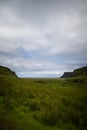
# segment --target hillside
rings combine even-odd
[[[79,77],[77,76],[82,77],[87,77],[87,66],[77,69],[76,68],[73,72],[74,77]]]
[[[86,78],[87,76],[87,66],[84,67],[76,69],[72,72],[64,72],[64,74],[59,78],[75,78],[73,77]]]
[[[6,67],[0,66],[0,75],[3,76],[13,77],[17,77],[18,76],[14,73],[16,72],[11,71],[10,69]]]

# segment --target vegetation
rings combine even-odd
[[[82,79],[83,78],[63,79],[37,79],[39,78],[33,79],[20,79],[14,76],[6,76],[0,75],[0,130],[51,130],[70,130],[68,129],[75,130],[86,130],[87,128],[87,80],[86,78]]]

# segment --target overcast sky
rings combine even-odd
[[[23,77],[57,77],[62,75],[64,71],[71,71],[79,67],[86,66],[87,64],[87,0],[0,0],[0,65],[6,66],[16,72],[18,76]]]

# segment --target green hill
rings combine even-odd
[[[17,77],[17,74],[16,76],[15,72],[11,71],[10,69],[6,67],[0,66],[0,76],[4,76],[13,77]]]
[[[76,68],[73,72],[74,77],[87,77],[87,66],[77,69]]]
[[[87,66],[84,67],[76,69],[72,72],[64,72],[64,74],[60,77],[63,78],[87,78]]]

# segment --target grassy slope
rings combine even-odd
[[[3,76],[13,77],[17,77],[18,76],[14,73],[16,72],[11,71],[10,69],[6,67],[0,66],[0,75]]]
[[[74,69],[74,73],[73,71],[75,77],[86,78],[87,78],[87,67],[86,66],[75,70]]]
[[[3,130],[54,130],[70,130],[68,129],[75,130],[86,130],[87,128],[87,80],[81,79],[65,79],[67,80],[59,79],[21,79],[3,76],[0,76],[0,129]]]

